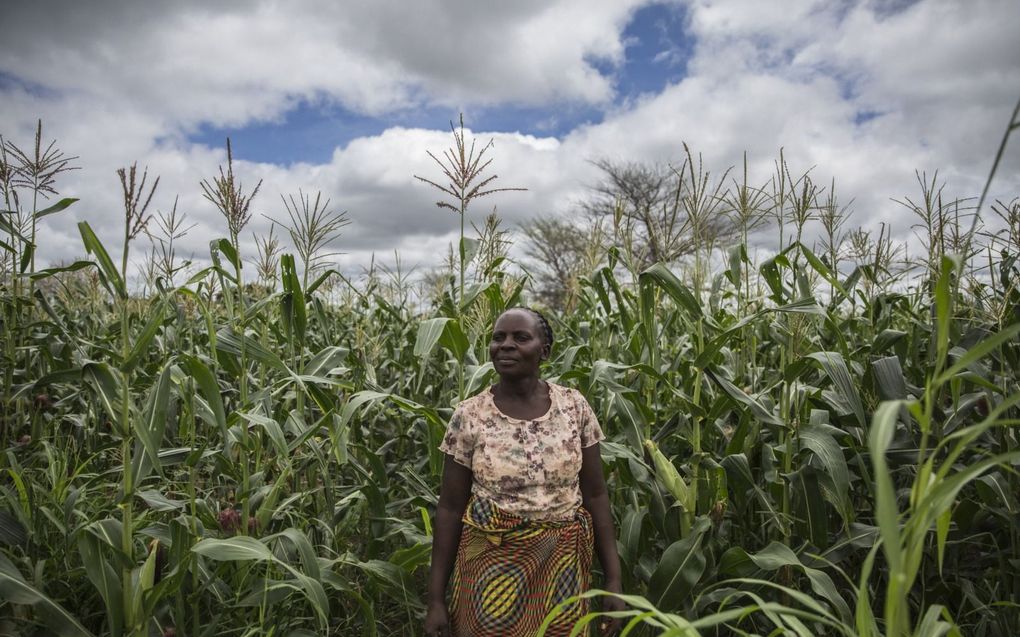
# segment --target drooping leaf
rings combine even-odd
[[[880,400],[906,400],[908,396],[908,391],[899,358],[894,356],[875,359],[871,364],[873,376],[875,381],[875,388]]]
[[[123,621],[124,617],[122,589],[118,571],[107,559],[104,550],[104,542],[93,533],[83,532],[79,534],[77,542],[79,555],[85,568],[87,576],[100,595],[106,608],[108,625],[112,637],[119,637],[123,631]]]
[[[228,328],[221,328],[216,335],[216,341],[217,349],[235,356],[240,356],[243,344],[245,355],[270,368],[281,371],[292,377],[296,376],[283,361],[280,357],[262,345],[255,339],[249,336],[243,336]]]
[[[704,573],[706,565],[706,557],[701,548],[702,539],[711,525],[707,518],[699,518],[687,537],[674,543],[665,550],[649,583],[649,598],[658,608],[670,612],[677,611],[690,595]]]
[[[303,374],[310,376],[327,376],[334,373],[338,373],[347,370],[340,366],[343,361],[347,356],[349,352],[346,348],[335,346],[327,346],[321,350],[306,363],[303,369]]]
[[[59,637],[93,637],[92,633],[79,623],[73,614],[27,582],[20,572],[4,554],[0,553],[0,598],[15,604],[31,605],[37,608],[39,617],[45,621],[55,632]]]
[[[181,363],[195,381],[196,386],[210,409],[222,435],[226,433],[226,417],[220,389],[214,374],[204,362],[195,356],[186,355],[181,358]]]
[[[192,551],[207,558],[219,561],[272,561],[274,558],[269,548],[259,540],[248,536],[239,536],[225,539],[206,538],[201,540],[192,547]]]
[[[114,265],[106,250],[87,222],[83,221],[77,224],[87,253],[95,256],[101,279],[113,295],[125,300],[128,296],[125,284],[120,274]]]
[[[851,377],[847,366],[842,354],[835,352],[823,352],[811,352],[808,357],[819,362],[832,383],[836,391],[846,403],[851,407],[859,425],[863,428],[866,424],[866,416],[857,385]]]
[[[121,365],[121,370],[126,373],[134,369],[146,354],[149,346],[163,323],[165,314],[165,307],[161,301],[156,301],[148,311],[149,316],[144,327],[135,339],[128,356]]]
[[[116,431],[122,435],[126,435],[128,426],[123,420],[120,408],[121,403],[123,382],[118,371],[103,363],[89,362],[82,367],[82,376],[84,381],[92,386],[110,420],[114,423]]]
[[[441,345],[450,351],[458,362],[462,360],[469,346],[467,339],[463,332],[459,323],[456,319],[445,317],[424,320],[419,327],[417,338],[414,349],[414,355],[421,358],[426,358],[431,356],[437,345]]]
[[[725,392],[729,396],[738,403],[747,407],[752,415],[757,419],[765,423],[776,426],[783,426],[782,421],[768,410],[756,399],[752,396],[744,392],[727,379],[709,370],[705,371],[706,376],[722,388]]]
[[[134,433],[143,445],[150,467],[162,475],[162,466],[159,455],[167,422],[171,391],[171,373],[172,361],[168,361],[164,366],[150,394],[145,411],[142,417],[134,420]],[[139,480],[147,473],[143,470],[135,477]]]
[[[844,432],[827,425],[811,424],[800,428],[798,434],[801,447],[809,451],[818,459],[824,472],[831,480],[835,493],[827,494],[844,521],[844,525],[849,525],[853,520],[853,508],[851,497],[850,472],[841,446],[834,436]]]
[[[665,291],[674,301],[680,307],[687,311],[693,321],[703,318],[703,312],[700,304],[692,292],[681,282],[679,278],[662,263],[655,263],[639,275],[639,281],[645,285],[653,283]]]
[[[276,451],[281,457],[286,458],[289,454],[288,448],[283,431],[278,422],[273,419],[257,413],[249,412],[238,412],[238,416],[250,423],[259,426],[266,432]]]

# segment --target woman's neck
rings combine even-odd
[[[520,400],[525,400],[536,395],[543,382],[537,375],[512,380],[502,379],[497,383],[498,391],[505,397]]]

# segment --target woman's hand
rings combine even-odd
[[[622,618],[608,617],[603,616],[598,620],[598,635],[601,637],[610,637],[618,634],[622,627]],[[607,595],[600,597],[601,612],[609,612],[624,611],[628,608],[623,600],[617,597]],[[618,584],[606,583],[605,590],[615,593],[622,593],[622,587]]]
[[[449,617],[447,609],[444,603],[429,602],[424,624],[424,632],[427,637],[448,637],[450,634]]]

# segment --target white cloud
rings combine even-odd
[[[623,53],[621,29],[640,0],[562,0],[558,2],[451,2],[435,0],[411,3],[393,0],[354,3],[308,2],[299,5],[264,2],[239,4],[107,2],[101,8],[74,2],[17,3],[5,8],[5,20],[0,25],[1,70],[52,89],[102,96],[163,117],[168,124],[186,127],[205,122],[236,126],[277,117],[298,100],[324,99],[356,112],[382,114],[423,104],[540,104],[555,100],[600,103],[613,97],[612,80],[595,70],[592,59],[619,63]]]
[[[381,112],[419,101],[488,104],[577,100],[598,103],[612,95],[611,79],[597,74],[589,62],[594,56],[618,65],[624,52],[621,34],[632,7],[621,3],[438,3],[379,3],[287,13],[278,5],[237,8],[161,5],[162,16],[128,3],[107,14],[69,5],[65,13],[18,7],[0,30],[5,42],[1,68],[55,89],[54,93],[3,87],[0,132],[26,144],[37,116],[83,168],[62,181],[62,193],[83,198],[71,211],[47,220],[41,259],[66,259],[81,252],[73,221],[87,217],[108,244],[117,243],[121,213],[115,169],[136,158],[162,177],[155,205],[166,211],[180,193],[180,209],[198,223],[183,247],[203,258],[211,238],[226,235],[225,225],[202,195],[197,183],[215,174],[225,152],[189,144],[182,133],[199,121],[236,122],[279,115],[294,99],[312,96],[368,112]],[[658,93],[607,109],[603,122],[581,127],[559,139],[495,133],[492,166],[504,186],[527,186],[525,193],[504,193],[475,202],[471,218],[479,222],[495,205],[508,226],[536,215],[566,212],[594,179],[593,157],[679,161],[686,140],[717,175],[748,151],[754,180],[765,179],[781,146],[795,172],[814,166],[813,177],[826,187],[833,176],[842,201],[855,200],[855,224],[893,223],[898,237],[908,239],[910,222],[889,198],[916,193],[914,170],[941,170],[953,195],[978,194],[1020,85],[1020,17],[1008,0],[982,0],[973,7],[948,0],[927,0],[893,13],[864,2],[830,8],[829,3],[693,2],[688,3],[690,35],[697,39],[688,77]],[[456,215],[433,206],[437,193],[412,176],[439,176],[425,150],[440,151],[451,143],[450,132],[395,127],[338,147],[328,163],[281,166],[238,161],[237,172],[249,186],[265,179],[250,231],[264,233],[270,224],[260,213],[283,219],[279,193],[322,191],[353,220],[338,246],[349,269],[399,248],[408,264],[436,264],[459,227]],[[1019,191],[1017,139],[996,183],[996,194]],[[246,252],[255,254],[246,232]]]

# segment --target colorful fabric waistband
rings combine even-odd
[[[591,528],[591,521],[590,514],[583,508],[579,506],[572,518],[557,520],[532,520],[507,512],[488,499],[472,496],[465,510],[462,520],[464,524],[485,534],[491,542],[498,544],[501,537],[508,533],[562,528],[578,524],[586,531]]]

